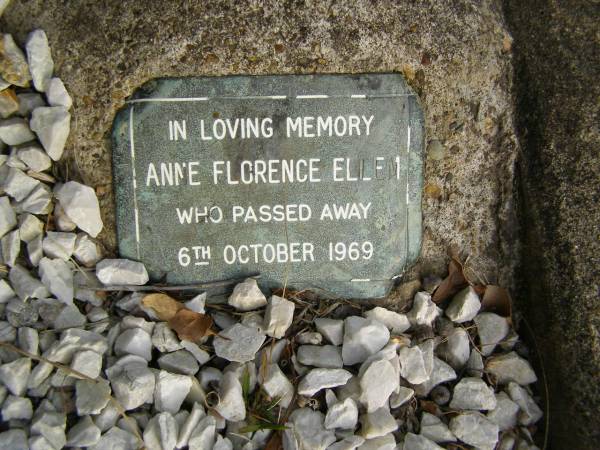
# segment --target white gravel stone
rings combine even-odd
[[[72,328],[79,328],[85,325],[87,320],[85,315],[80,312],[78,307],[74,305],[64,305],[52,323],[54,329],[61,330]]]
[[[481,378],[467,377],[461,379],[454,388],[453,395],[449,408],[463,410],[493,410],[496,406],[496,400],[493,388],[489,387]]]
[[[364,316],[378,321],[384,324],[394,334],[400,334],[409,329],[410,327],[410,322],[407,316],[381,307],[375,307],[375,308],[365,313]]]
[[[441,419],[434,415],[423,411],[420,427],[420,434],[436,443],[451,442],[455,442],[456,438],[445,423]]]
[[[19,102],[19,109],[18,111],[19,115],[26,117],[30,115],[30,114],[35,108],[46,105],[44,99],[41,94],[35,93],[30,93],[29,92],[16,94]]]
[[[284,449],[313,450],[324,450],[330,445],[336,441],[335,433],[324,428],[324,415],[318,411],[314,411],[308,408],[301,408],[294,411],[290,416],[287,424],[288,428],[284,432]]]
[[[9,167],[15,168],[23,171],[27,169],[27,165],[19,158],[18,153],[18,147],[11,147],[9,155],[1,155],[6,159],[5,164]],[[0,97],[1,99],[1,92]]]
[[[436,386],[442,383],[453,380],[457,378],[456,372],[448,364],[436,357],[434,360],[434,366],[430,376],[426,382],[413,386],[416,395],[420,397],[424,397],[428,395],[431,390]]]
[[[522,358],[515,352],[510,353],[488,359],[485,366],[486,372],[495,377],[497,384],[506,384],[513,381],[522,386],[537,382],[537,377],[533,369],[528,361]]]
[[[351,398],[348,398],[340,402],[337,402],[330,407],[329,407],[325,418],[324,425],[326,429],[332,430],[337,428],[354,430],[358,421],[358,407],[355,401]]]
[[[61,158],[70,130],[70,120],[71,116],[66,108],[59,106],[51,107],[39,107],[33,110],[30,123],[31,130],[35,132],[48,155],[52,160],[57,161]]]
[[[147,283],[149,279],[146,269],[142,263],[125,259],[105,259],[96,264],[96,275],[101,282],[105,285],[143,285]]]
[[[180,426],[177,440],[176,445],[177,448],[181,448],[186,446],[192,433],[202,418],[206,416],[204,409],[199,403],[194,403],[192,409],[190,413],[182,425]]]
[[[20,215],[18,220],[19,224],[19,234],[22,241],[28,243],[43,233],[44,223],[38,219],[35,215],[29,213]]]
[[[121,417],[119,411],[116,406],[113,402],[107,404],[105,408],[101,410],[99,414],[95,415],[93,418],[95,424],[99,427],[102,432],[105,432],[111,428],[116,424],[118,419]]]
[[[322,389],[335,387],[343,385],[352,377],[351,373],[343,369],[331,369],[317,368],[308,372],[300,382],[298,386],[298,394],[305,396],[310,397]]]
[[[444,450],[444,448],[438,445],[426,437],[422,435],[418,435],[411,433],[407,433],[405,437],[404,444],[401,450]]]
[[[358,450],[396,450],[396,442],[393,434],[390,433],[384,436],[371,439],[365,441],[362,445],[358,447]]]
[[[410,383],[415,385],[425,383],[429,378],[425,367],[425,363],[421,349],[417,346],[413,347],[402,347],[399,352],[400,370],[401,376]]]
[[[195,375],[199,369],[199,365],[195,357],[191,353],[186,350],[179,350],[174,352],[165,354],[159,357],[157,362],[160,368],[174,373],[178,373],[186,375]]]
[[[0,120],[0,140],[6,144],[12,146],[19,145],[35,139],[35,137],[26,121],[21,118],[10,118],[8,119]]]
[[[187,308],[191,310],[200,314],[205,314],[205,309],[206,297],[207,295],[205,291],[189,300],[184,303]]]
[[[482,312],[476,316],[473,320],[477,327],[480,343],[481,351],[484,356],[492,354],[497,344],[504,340],[510,331],[510,327],[506,318],[490,312]]]
[[[391,409],[398,408],[403,405],[412,398],[414,397],[414,390],[408,387],[400,386],[397,393],[396,392],[392,393],[389,400],[390,405]]]
[[[373,411],[362,415],[360,420],[362,425],[361,430],[361,436],[368,440],[384,436],[395,431],[399,427],[395,419],[386,406]]]
[[[207,416],[202,418],[193,431],[189,439],[189,450],[197,450],[212,449],[214,444],[216,432],[216,419],[212,416]]]
[[[28,63],[34,85],[37,91],[46,92],[49,83],[54,70],[54,65],[47,37],[44,31],[39,28],[29,33],[25,45]]]
[[[95,237],[99,234],[103,227],[103,223],[101,218],[98,200],[94,189],[90,187],[74,181],[69,181],[56,189],[56,196],[62,207],[69,218],[82,230],[89,234],[90,236]]]
[[[25,394],[27,387],[28,379],[31,372],[31,360],[25,356],[24,358],[20,358],[8,363],[3,364],[0,368],[0,383],[1,381],[14,396],[22,396]]]
[[[0,433],[0,448],[14,450],[29,450],[27,436],[24,430],[20,429],[10,429],[10,430]]]
[[[27,420],[31,419],[33,413],[31,400],[28,398],[9,395],[4,401],[2,405],[2,420],[6,422],[13,419],[23,419]]]
[[[293,399],[294,393],[294,387],[276,363],[268,364],[264,370],[260,370],[258,380],[264,391],[273,399],[280,399],[279,403],[283,408],[287,408]]]
[[[41,435],[56,449],[61,449],[66,443],[66,436],[65,432],[66,424],[66,415],[63,413],[47,411],[40,413],[36,412],[31,424],[31,434],[37,434]]]
[[[456,370],[460,370],[468,361],[470,354],[470,343],[467,331],[462,328],[455,328],[451,334],[445,338],[447,340],[438,346],[437,351],[438,356],[447,362],[452,367]]]
[[[480,353],[476,349],[472,349],[468,360],[466,364],[466,374],[473,377],[482,377],[483,375],[484,366],[483,359]]]
[[[237,284],[228,299],[228,304],[239,311],[248,311],[260,308],[267,304],[266,298],[258,286],[257,281],[252,278],[248,278],[242,283]]]
[[[389,331],[386,326],[376,320],[363,318],[356,316],[350,316],[344,320],[344,335],[342,349],[342,357],[345,365],[352,365],[363,362],[370,356],[376,353],[380,350],[388,343],[390,335]]]
[[[11,287],[5,280],[1,279],[0,280],[0,304],[2,304],[6,303],[15,297],[17,296]]]
[[[178,425],[172,414],[168,412],[161,412],[152,417],[147,424],[144,430],[143,435],[144,444],[148,450],[174,450],[177,442],[178,429]]]
[[[181,346],[191,354],[192,354],[200,366],[205,365],[211,358],[211,354],[201,348],[196,344],[192,342],[184,340],[185,341],[181,341]]]
[[[147,321],[141,317],[137,317],[130,315],[124,316],[121,320],[120,324],[122,330],[128,329],[139,328],[147,332],[148,334],[152,334],[156,322]]]
[[[16,331],[14,327],[10,323],[6,321],[0,321],[0,342],[14,342],[16,338]]]
[[[40,435],[34,435],[29,438],[28,442],[29,446],[29,450],[48,450],[53,449],[53,447],[47,439]]]
[[[314,321],[317,331],[329,341],[333,345],[337,346],[341,345],[343,341],[344,327],[344,321],[335,319],[327,318],[316,318]]]
[[[319,345],[323,342],[323,337],[321,333],[315,332],[311,332],[307,331],[301,333],[295,337],[295,341],[299,344],[304,345]]]
[[[463,323],[471,320],[476,316],[479,311],[481,304],[479,297],[473,288],[469,286],[458,293],[454,296],[450,304],[445,311],[446,316],[456,323]]]
[[[124,330],[115,341],[114,350],[117,356],[128,354],[138,355],[148,361],[150,361],[152,356],[152,344],[151,337],[145,330],[138,328]]]
[[[216,355],[229,361],[238,362],[245,362],[253,360],[257,352],[264,342],[266,337],[255,329],[241,324],[236,324],[231,327],[224,330],[214,338],[213,343]]]
[[[94,267],[101,257],[97,244],[85,233],[78,233],[73,254],[79,263],[86,267],[90,268]]]
[[[20,243],[19,230],[17,229],[13,231],[6,234],[1,240],[1,244],[2,258],[5,265],[12,267],[16,264],[16,261],[20,251]]]
[[[358,448],[365,442],[364,438],[360,436],[352,435],[353,436],[348,436],[341,440],[327,447],[327,450],[354,450]]]
[[[70,368],[86,375],[91,378],[97,378],[100,374],[102,366],[102,355],[99,354],[92,350],[84,350],[76,353],[73,357]]]
[[[157,411],[166,411],[174,414],[178,412],[182,404],[189,392],[192,386],[192,381],[189,376],[171,373],[161,369],[156,375],[155,394],[154,392],[155,402],[155,407]]]
[[[107,405],[110,399],[111,389],[109,383],[105,380],[101,380],[97,382],[93,382],[88,380],[77,380],[75,384],[76,389],[76,393],[75,397],[76,401],[76,409],[79,416],[83,416],[87,414],[99,414]]]
[[[487,413],[487,418],[499,426],[500,432],[514,428],[517,424],[517,419],[519,411],[519,406],[514,402],[510,398],[505,392],[499,392],[496,396],[496,407]]]
[[[52,162],[41,146],[36,143],[32,143],[21,146],[18,150],[18,158],[22,161],[32,170],[36,172],[42,172],[50,168],[52,164]]]
[[[157,348],[161,353],[174,352],[172,351],[180,350],[183,346],[176,336],[174,331],[170,328],[166,322],[159,322],[156,323],[152,333],[152,338],[151,338],[153,346]]]
[[[534,424],[543,416],[543,412],[531,397],[527,391],[516,383],[514,382],[509,382],[507,389],[508,393],[513,402],[514,402],[519,406],[520,410],[518,418],[520,424],[526,426]]]
[[[95,445],[88,447],[88,450],[138,450],[139,442],[135,435],[129,432],[116,427],[113,427],[100,437],[99,442]]]
[[[39,184],[26,199],[19,203],[18,207],[22,211],[28,212],[34,214],[47,214],[51,212],[52,208],[52,200],[50,188],[43,184]]]
[[[269,300],[265,310],[264,325],[267,335],[277,338],[282,338],[292,323],[295,306],[293,302],[287,300],[281,297],[273,295]]]
[[[439,316],[439,309],[435,303],[431,300],[431,296],[428,292],[422,291],[414,295],[413,305],[407,316],[413,326],[424,326],[431,327],[433,322]]]
[[[43,240],[43,250],[46,255],[51,258],[59,258],[65,261],[69,260],[74,250],[76,240],[76,236],[74,233],[62,232],[48,232]]]
[[[38,235],[27,244],[27,250],[28,258],[32,266],[38,267],[41,260],[44,257],[42,235]]]
[[[227,438],[223,438],[221,435],[217,435],[215,443],[212,450],[233,450],[233,445],[231,441]]]
[[[56,203],[54,209],[53,213],[54,217],[54,223],[56,227],[59,231],[63,231],[68,232],[76,230],[77,225],[69,218],[60,204],[61,203]]]
[[[54,77],[50,79],[50,80],[47,86],[46,95],[48,102],[50,106],[61,106],[70,109],[72,105],[72,100],[65,87],[63,82],[60,78]]]
[[[41,182],[25,174],[21,170],[14,168],[10,168],[7,176],[3,184],[4,191],[17,201],[23,201]]]
[[[42,282],[53,295],[62,302],[68,305],[72,304],[74,292],[72,271],[70,266],[61,259],[51,259],[43,257],[39,263],[39,272]]]
[[[246,415],[246,409],[241,385],[234,372],[224,373],[219,390],[219,398],[220,400],[215,409],[223,418],[230,421],[237,422],[245,419]]]
[[[3,195],[0,199],[0,238],[4,236],[8,232],[17,225],[16,215],[10,204],[9,198]]]
[[[374,361],[368,365],[360,377],[360,387],[361,389],[360,402],[364,405],[368,412],[372,412],[386,405],[391,394],[397,389],[399,382],[399,377],[391,362],[384,359]]]
[[[449,424],[450,431],[459,439],[465,443],[484,450],[493,450],[498,440],[499,429],[497,425],[489,420],[479,412],[465,412],[452,418]]]
[[[29,327],[20,327],[17,332],[18,336],[18,344],[21,349],[27,352],[35,355],[39,353],[39,335],[37,330],[33,328]]]
[[[155,377],[152,371],[147,367],[140,364],[131,364],[125,366],[116,374],[110,377],[111,386],[115,397],[126,410],[134,409],[146,403],[153,403],[155,384]]]
[[[67,434],[67,446],[72,447],[88,447],[97,444],[101,436],[101,430],[95,425],[90,416],[84,416],[71,428],[69,430]]]
[[[314,345],[302,345],[297,348],[297,353],[298,362],[304,365],[325,368],[342,368],[343,365],[341,348],[331,345],[318,346]]]

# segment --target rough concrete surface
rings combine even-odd
[[[514,183],[514,163],[517,152],[511,96],[511,63],[510,38],[503,19],[500,1],[435,2],[359,1],[333,2],[307,1],[213,1],[195,0],[179,2],[120,0],[64,2],[59,0],[33,0],[11,3],[0,22],[4,31],[14,33],[20,43],[31,29],[42,27],[48,35],[58,75],[63,79],[74,100],[74,121],[67,149],[70,158],[69,173],[98,188],[105,226],[101,239],[109,251],[115,251],[114,214],[111,180],[109,131],[116,111],[138,86],[154,77],[246,74],[401,72],[420,95],[425,114],[428,148],[423,206],[424,232],[420,267],[442,274],[446,271],[448,249],[454,246],[470,256],[479,273],[490,281],[509,284],[516,257],[514,207],[511,194]]]
[[[600,449],[600,233],[600,166],[598,148],[600,140],[599,116],[600,36],[598,32],[600,9],[597,1],[509,1],[504,5],[514,38],[519,133],[523,150],[518,166],[523,257],[520,271],[518,305],[528,318],[543,358],[549,389],[550,421],[549,434],[552,449]]]

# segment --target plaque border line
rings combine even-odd
[[[141,259],[140,252],[140,244],[139,221],[139,215],[137,199],[137,182],[135,162],[134,128],[133,115],[134,117],[134,105],[132,105],[130,109],[129,119],[130,149],[131,158],[132,164],[132,173],[133,195],[134,218],[135,224],[135,231],[136,247],[137,259],[140,260]]]

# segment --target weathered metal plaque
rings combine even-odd
[[[264,285],[284,285],[298,289],[307,288],[338,297],[373,298],[384,296],[397,276],[418,256],[421,242],[421,212],[423,117],[417,98],[399,74],[366,74],[354,75],[251,76],[162,79],[151,81],[138,90],[116,117],[113,130],[113,158],[120,256],[145,262],[152,279],[179,284],[215,281],[259,274]]]

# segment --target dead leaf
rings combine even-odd
[[[435,402],[427,400],[421,400],[420,402],[420,406],[422,410],[436,416],[440,416],[441,415],[441,411],[439,407]]]
[[[512,300],[508,291],[508,290],[502,287],[494,285],[487,285],[482,299],[481,306],[482,310],[493,312],[504,317],[510,318],[512,313]]]
[[[154,293],[145,296],[142,300],[142,303],[145,307],[150,308],[154,311],[160,320],[168,321],[174,317],[178,311],[185,308],[183,304],[177,301],[166,294]]]
[[[201,314],[190,310],[186,308],[183,308],[178,310],[174,316],[168,320],[168,324],[177,334],[180,339],[193,342],[197,342],[202,338],[208,334],[213,334],[211,328],[213,321],[209,315]]]
[[[282,440],[281,435],[279,432],[275,432],[272,436],[265,447],[265,450],[282,450],[283,448]]]
[[[462,266],[459,261],[453,258],[449,265],[449,274],[442,282],[434,292],[432,298],[434,303],[438,304],[454,295],[461,290],[468,286],[468,283],[464,275]]]

